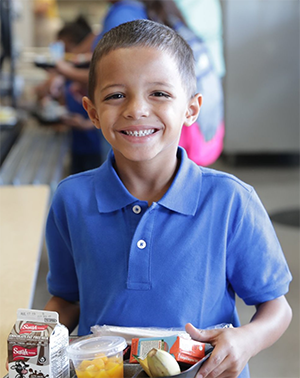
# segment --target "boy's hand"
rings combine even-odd
[[[186,330],[194,340],[210,343],[214,346],[214,349],[211,356],[203,365],[200,369],[196,378],[236,378],[241,372],[252,355],[251,346],[247,337],[247,332],[241,328],[231,328],[207,330],[198,330],[190,323],[186,325]]]
[[[214,347],[212,354],[199,370],[196,378],[235,378],[239,375],[249,359],[278,340],[285,331],[289,325],[292,317],[292,311],[284,296],[256,305],[256,311],[250,322],[240,327],[210,330],[198,330],[190,324],[186,324],[186,331],[190,334],[192,338],[198,341],[211,343]]]

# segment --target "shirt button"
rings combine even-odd
[[[136,206],[133,206],[132,210],[135,214],[139,214],[141,211],[142,210],[140,206],[138,205],[134,205]]]
[[[143,240],[139,240],[137,243],[137,247],[140,249],[144,249],[146,246],[146,242]]]

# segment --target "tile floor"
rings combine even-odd
[[[299,227],[285,225],[274,221],[273,223],[282,246],[293,275],[293,278],[287,298],[293,309],[293,320],[288,330],[278,342],[268,349],[262,352],[250,361],[251,378],[300,378],[299,358],[300,360],[299,344],[299,272],[300,238]],[[257,159],[250,159],[250,162],[256,160],[253,164],[249,164],[249,158],[246,162],[233,165],[228,163],[228,159],[222,158],[212,166],[215,168],[232,173],[246,182],[254,186],[271,217],[275,212],[295,209],[299,209],[300,205],[299,164],[283,164],[281,160],[276,163],[264,163],[263,161],[257,162]],[[40,269],[37,282],[36,291],[33,308],[43,308],[49,297],[46,287],[45,280],[47,269],[47,258],[44,250],[41,257]],[[248,322],[253,313],[253,309],[249,308],[238,300],[238,307],[242,324]]]

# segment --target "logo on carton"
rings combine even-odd
[[[10,367],[12,368],[11,369],[16,371],[17,375],[14,376],[17,378],[26,378],[28,373],[29,373],[29,378],[48,378],[49,376],[49,374],[45,374],[45,375],[40,371],[38,372],[37,370],[33,371],[33,369],[29,368],[31,366],[23,361],[16,361],[14,365]]]
[[[21,346],[17,345],[16,345],[12,347],[13,356],[13,360],[20,360],[25,358],[29,358],[37,356],[37,347],[33,348],[25,348]]]
[[[29,323],[24,323],[21,328],[19,333],[22,334],[34,332],[40,332],[46,330],[48,327],[48,325],[40,325]]]
[[[13,370],[16,370],[17,374],[16,377],[21,378],[25,377],[27,375],[28,371],[28,369],[26,369],[30,366],[23,361],[19,361],[14,363],[16,364],[10,368]]]

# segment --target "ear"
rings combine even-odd
[[[186,126],[190,126],[197,120],[202,104],[202,95],[198,93],[189,100],[188,107],[186,112],[184,125]]]
[[[82,100],[82,104],[84,108],[87,112],[90,119],[95,126],[96,128],[101,129],[98,115],[97,110],[94,105],[93,103],[88,97],[84,96]]]

